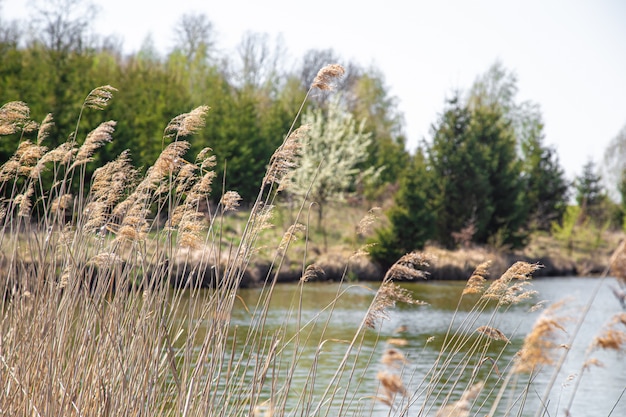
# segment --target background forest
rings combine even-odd
[[[23,100],[30,109],[29,117],[40,122],[51,112],[54,124],[43,144],[50,150],[66,142],[72,134],[80,144],[86,135],[105,120],[116,120],[111,138],[92,156],[93,163],[85,166],[86,185],[96,169],[128,149],[134,166],[150,167],[168,143],[163,129],[173,117],[203,105],[210,106],[205,125],[190,141],[192,155],[209,146],[216,157],[218,177],[213,186],[212,203],[216,203],[227,190],[238,190],[243,208],[251,205],[274,150],[282,143],[318,70],[329,63],[340,63],[346,70],[332,95],[320,90],[305,101],[300,122],[306,125],[299,167],[293,173],[288,199],[307,197],[316,204],[319,230],[330,205],[382,207],[387,219],[372,238],[379,243],[371,249],[372,257],[386,267],[406,253],[430,243],[448,249],[484,245],[498,249],[524,248],[536,236],[552,236],[570,250],[576,240],[599,242],[604,232],[621,230],[624,223],[626,183],[619,156],[626,140],[626,129],[615,138],[607,152],[606,167],[614,184],[607,186],[595,161],[589,161],[572,182],[566,178],[555,150],[545,144],[541,110],[536,103],[517,100],[517,74],[497,61],[464,90],[450,91],[432,130],[416,150],[407,151],[403,134],[404,115],[399,112],[379,69],[346,61],[331,49],[311,50],[293,61],[281,45],[262,34],[246,33],[235,51],[224,51],[217,45],[212,22],[203,14],[182,15],[175,30],[176,46],[163,56],[147,41],[138,53],[124,54],[119,40],[94,36],[89,32],[90,12],[87,7],[82,14],[46,7],[34,10],[30,22],[7,22],[0,18],[0,104]],[[103,84],[115,87],[114,98],[104,113],[85,111],[78,127],[75,120],[86,93]],[[23,140],[36,141],[34,126],[15,126],[14,133],[1,137],[0,162],[8,161]],[[82,11],[86,3],[75,1],[67,3]],[[308,188],[315,177],[317,185]]]

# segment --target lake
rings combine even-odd
[[[275,287],[263,321],[254,314],[256,304],[267,291],[263,289],[243,289],[239,291],[230,323],[232,333],[237,332],[239,341],[252,324],[261,330],[268,340],[279,340],[279,359],[268,373],[267,403],[259,407],[259,413],[268,412],[274,390],[287,376],[291,381],[289,394],[284,392],[286,415],[307,415],[318,411],[323,415],[369,415],[374,416],[401,415],[434,415],[449,393],[449,402],[455,402],[472,382],[484,381],[485,385],[469,415],[487,415],[508,368],[542,310],[530,311],[538,301],[546,300],[546,305],[565,299],[561,313],[565,318],[562,322],[565,332],[559,331],[564,340],[555,339],[554,344],[566,343],[572,333],[589,297],[601,281],[597,278],[545,278],[532,281],[537,294],[533,298],[494,314],[494,305],[489,305],[481,314],[471,311],[476,299],[465,297],[458,303],[466,282],[439,281],[400,283],[416,299],[426,301],[428,305],[396,304],[380,322],[378,331],[370,329],[361,332],[349,354],[346,350],[375,294],[374,283],[330,283],[280,284]],[[626,387],[626,363],[623,353],[599,350],[586,357],[587,347],[612,317],[624,311],[610,289],[617,285],[614,279],[608,278],[603,282],[554,384],[547,408],[551,416],[562,415],[581,375],[582,364],[591,357],[604,364],[584,370],[570,410],[572,416],[626,416],[626,398],[621,398]],[[475,351],[476,333],[455,349],[456,353],[440,359],[450,361],[434,383],[426,384],[433,376],[431,369],[438,357],[450,325],[453,321],[452,332],[469,319],[470,332],[486,323],[500,330],[511,342],[493,341],[486,352]],[[522,415],[531,417],[539,407],[541,397],[552,375],[552,367],[548,366],[527,386],[523,378],[512,377],[508,382],[510,396],[499,403],[497,415],[503,415],[508,408],[514,416],[524,403]],[[385,398],[377,376],[380,371],[396,375],[403,381],[407,396],[397,395],[391,403],[380,400]],[[262,359],[248,352],[243,355],[249,363],[263,363]],[[389,349],[398,356],[396,361],[380,361]],[[346,360],[343,375],[335,375],[345,355]],[[315,405],[310,409],[302,404],[308,402]],[[561,355],[565,348],[559,348],[556,354]],[[478,364],[472,355],[482,358]],[[521,394],[528,386],[528,395]]]

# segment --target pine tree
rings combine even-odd
[[[376,236],[375,243],[371,250],[371,257],[385,268],[390,266],[403,255],[412,251],[422,249],[426,242],[434,236],[434,214],[427,193],[428,175],[423,154],[419,149],[406,170],[406,175],[400,180],[400,187],[394,197],[394,204],[389,210],[387,214],[390,224],[387,228],[379,229]]]

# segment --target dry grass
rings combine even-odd
[[[93,90],[85,100],[72,139],[54,150],[44,148],[50,117],[38,125],[29,119],[29,110],[22,102],[10,103],[0,108],[0,134],[37,131],[37,142],[22,139],[14,156],[0,168],[2,191],[0,241],[4,276],[0,308],[0,409],[5,416],[130,416],[369,415],[379,402],[389,406],[389,415],[481,416],[490,405],[491,416],[508,395],[517,395],[508,384],[524,370],[530,380],[540,367],[563,363],[548,354],[561,346],[551,336],[563,326],[563,319],[546,312],[528,336],[516,362],[503,363],[501,356],[514,335],[497,330],[498,315],[530,297],[529,280],[539,265],[522,261],[498,271],[500,258],[478,250],[453,259],[467,272],[468,283],[462,297],[472,297],[475,306],[464,316],[454,316],[444,336],[438,358],[424,376],[406,373],[410,360],[401,349],[408,348],[405,338],[390,338],[379,362],[367,348],[366,332],[377,332],[397,302],[427,308],[396,281],[426,278],[430,262],[447,262],[448,253],[432,248],[432,254],[410,253],[398,260],[383,277],[354,332],[338,340],[327,335],[334,308],[345,293],[361,285],[342,285],[334,299],[312,318],[302,319],[304,288],[311,281],[325,279],[332,268],[344,283],[359,265],[367,248],[364,239],[378,211],[344,210],[332,222],[354,224],[351,237],[339,236],[341,249],[335,259],[317,257],[315,243],[323,240],[310,231],[306,204],[276,207],[295,160],[299,130],[292,128],[272,158],[251,210],[238,212],[240,197],[235,191],[226,192],[208,217],[199,210],[210,197],[215,158],[207,148],[193,159],[187,153],[190,144],[181,139],[203,127],[206,105],[174,118],[164,130],[162,154],[142,177],[126,153],[96,170],[87,192],[84,169],[98,148],[114,138],[115,122],[107,122],[81,136],[80,121],[83,111],[104,109],[116,90],[108,85]],[[267,326],[270,304],[280,271],[297,264],[298,293],[278,330]],[[236,293],[259,256],[269,264],[260,274],[257,304],[247,306]],[[593,348],[624,349],[623,316],[619,315],[596,340]],[[338,346],[332,376],[320,381],[317,364],[328,345]],[[344,73],[339,66],[323,68],[310,88],[330,89],[333,80]],[[364,378],[377,378],[380,388],[365,408],[360,388]],[[243,308],[250,318],[245,329],[231,324],[233,308]],[[488,386],[476,377],[479,369],[491,365],[485,377],[496,376],[497,386]],[[293,386],[296,370],[306,375],[303,385]],[[313,325],[323,329],[318,341],[310,338]],[[374,376],[363,362],[384,367]],[[53,177],[48,183],[41,174],[47,170]],[[328,222],[328,230],[342,229]],[[78,196],[69,192],[78,187]]]

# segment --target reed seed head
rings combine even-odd
[[[383,394],[386,399],[391,403],[393,403],[393,400],[397,394],[401,394],[402,396],[406,396],[407,392],[405,387],[401,379],[398,375],[385,371],[379,371],[377,374],[377,378],[379,381],[383,390]]]
[[[359,222],[357,229],[357,234],[362,236],[366,236],[371,230],[373,226],[379,218],[379,215],[382,209],[379,207],[372,207],[368,212]]]
[[[379,319],[389,319],[388,308],[395,306],[396,302],[402,302],[414,305],[425,305],[425,302],[413,299],[411,292],[390,281],[385,281],[379,288],[373,301],[367,313],[365,320],[365,325],[371,328],[375,328],[376,324]]]
[[[420,278],[426,279],[427,275],[426,271],[420,268],[428,267],[429,263],[429,259],[428,256],[420,252],[411,252],[401,257],[386,273],[384,280],[410,280]]]
[[[75,162],[71,165],[72,168],[76,166],[85,164],[92,161],[94,152],[103,145],[112,141],[112,134],[114,131],[116,125],[116,121],[108,121],[103,123],[102,123],[95,129],[88,134],[82,146],[78,150]]]
[[[470,294],[474,294],[481,293],[484,289],[485,284],[487,279],[489,275],[489,269],[491,265],[491,261],[485,261],[477,266],[474,272],[470,277],[466,286],[462,293],[463,295]]]
[[[109,85],[105,85],[97,87],[90,92],[84,101],[84,105],[87,107],[98,110],[102,110],[106,107],[113,96],[113,93],[118,91],[117,89]]]
[[[325,271],[319,266],[316,264],[310,264],[305,270],[305,272],[300,279],[303,282],[307,282],[311,280],[316,279],[325,275]]]
[[[476,331],[483,334],[489,338],[495,340],[501,341],[505,341],[506,343],[510,343],[510,341],[503,332],[498,329],[495,328],[490,326],[480,326],[480,327],[476,329]]]
[[[240,195],[235,191],[227,191],[222,197],[220,203],[224,211],[232,211],[236,210],[239,206],[242,199]]]
[[[24,102],[16,101],[15,101],[4,104],[0,109],[0,136],[14,134],[24,127],[29,122],[30,114],[30,110]]]
[[[569,319],[565,316],[559,316],[555,313],[563,306],[563,302],[557,302],[543,311],[536,321],[531,331],[525,338],[522,348],[518,353],[515,366],[514,371],[518,373],[532,373],[540,366],[553,364],[553,354],[561,345],[558,341],[559,332],[565,333],[565,330],[561,323]]]
[[[326,66],[319,70],[313,82],[311,87],[329,91],[334,89],[333,82],[337,79],[341,77],[346,73],[344,69],[341,65],[335,64],[331,64]]]
[[[301,140],[306,136],[306,132],[309,130],[310,126],[306,125],[302,125],[291,133],[285,140],[281,146],[277,148],[271,158],[268,170],[263,181],[264,184],[276,183],[280,185],[282,190],[289,184],[288,176],[297,166],[297,161],[301,154],[302,144]]]
[[[381,358],[381,363],[387,366],[391,367],[396,368],[400,367],[408,362],[408,361],[403,353],[397,349],[391,348],[386,349]]]

